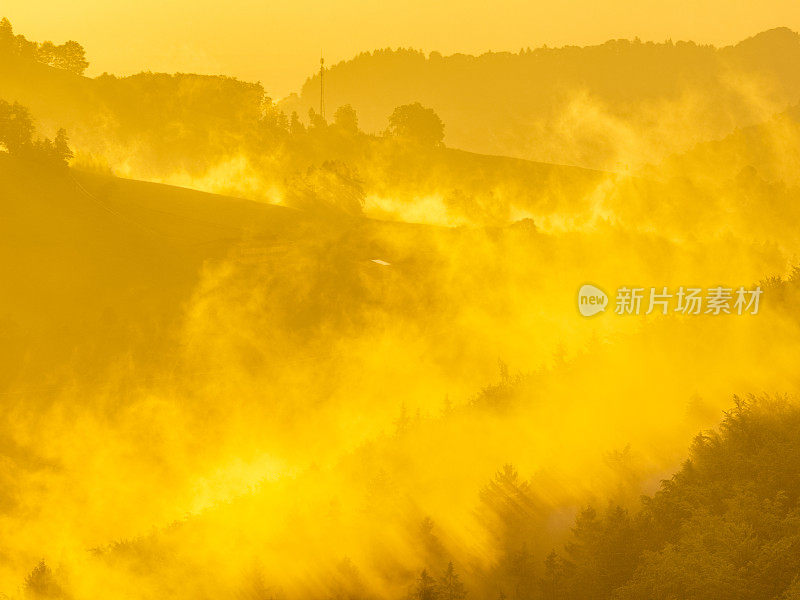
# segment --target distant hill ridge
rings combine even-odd
[[[419,102],[434,109],[445,124],[445,145],[476,153],[617,172],[663,161],[669,155],[685,153],[699,143],[723,139],[735,130],[763,122],[800,102],[800,35],[786,28],[776,28],[723,48],[689,42],[652,42],[613,40],[597,46],[525,49],[518,53],[490,52],[479,56],[387,49],[367,52],[333,66],[325,76],[329,117],[340,105],[351,104],[356,110],[359,128],[369,133],[385,131],[390,113],[401,104]],[[277,147],[269,127],[297,111],[301,121],[318,103],[318,77],[309,78],[299,94],[273,106],[262,85],[223,76],[151,73],[122,77],[105,74],[92,79],[0,50],[0,98],[27,105],[47,136],[64,126],[81,158],[92,157],[135,178],[163,180],[178,171],[200,177],[244,151],[267,156]],[[326,160],[344,160],[339,151],[330,156],[313,148],[306,154],[320,164]],[[224,190],[242,196],[241,190]],[[438,179],[431,166],[431,179]]]
[[[357,110],[362,127],[368,131],[384,129],[386,114],[396,105],[416,101],[435,109],[445,123],[447,145],[483,153],[508,155],[549,162],[608,168],[630,155],[643,152],[642,148],[622,148],[610,138],[618,134],[667,153],[686,149],[685,140],[676,139],[677,132],[690,137],[690,143],[720,138],[739,126],[752,124],[766,118],[765,107],[777,113],[800,101],[800,34],[784,27],[760,33],[731,46],[720,48],[683,41],[655,43],[638,40],[612,40],[596,46],[525,49],[513,52],[488,52],[479,56],[456,54],[450,56],[407,49],[384,49],[364,53],[332,66],[326,74],[326,96],[329,107],[349,103]],[[309,77],[298,96],[286,99],[281,106],[302,114],[319,103],[319,78]]]

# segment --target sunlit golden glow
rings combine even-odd
[[[615,53],[645,65],[597,75],[601,83],[568,79],[531,112],[471,80],[461,89],[403,88],[380,102],[409,106],[416,93],[436,98],[444,144],[409,138],[373,100],[374,86],[352,75],[403,57],[370,57],[330,69],[328,121],[316,121],[317,80],[300,89],[324,46],[338,62],[379,46],[418,46],[447,53],[570,43],[597,43],[620,36],[733,44],[771,26],[800,27],[796,3],[776,1],[754,8],[713,1],[660,7],[622,2],[537,5],[504,2],[488,16],[479,4],[393,7],[374,4],[276,6],[82,2],[48,11],[14,0],[2,7],[18,32],[32,39],[79,39],[89,52],[90,79],[36,62],[2,62],[0,99],[28,106],[42,137],[66,127],[74,154],[67,169],[18,157],[7,141],[0,154],[0,406],[0,599],[32,594],[25,578],[44,559],[68,598],[406,598],[420,569],[457,565],[472,598],[496,598],[504,552],[485,487],[508,463],[528,482],[543,517],[527,540],[538,563],[567,540],[577,512],[589,501],[632,508],[680,466],[693,435],[718,423],[733,394],[796,393],[800,322],[780,286],[796,280],[800,249],[800,74],[791,75],[775,48],[800,52],[799,35],[775,30],[738,50],[668,45],[611,49],[596,64],[615,65]],[[763,308],[757,316],[601,315],[586,320],[576,312],[575,293],[589,281],[612,293],[621,286],[764,286]],[[675,70],[702,63],[701,77],[675,77],[682,87],[654,93],[662,74],[647,71],[650,49]],[[94,77],[150,70],[233,74],[264,87],[186,76]],[[591,72],[594,59],[563,48],[556,60]],[[469,112],[484,105],[490,128]],[[355,106],[359,126],[348,121],[343,105]],[[616,99],[614,81],[634,83]],[[490,65],[486,77],[512,84]],[[438,68],[429,55],[407,59]],[[396,67],[403,82],[418,72]]]

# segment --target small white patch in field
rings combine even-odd
[[[380,259],[371,259],[371,262],[384,266],[391,266],[391,263],[385,261]]]

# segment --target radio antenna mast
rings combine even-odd
[[[320,115],[323,120],[325,119],[325,110],[324,87],[324,59],[321,54],[320,61]]]

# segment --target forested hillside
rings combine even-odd
[[[333,105],[349,103],[358,111],[364,129],[371,132],[385,129],[385,115],[396,105],[417,101],[433,108],[447,124],[446,144],[475,152],[521,157],[533,160],[619,170],[659,160],[668,154],[683,151],[695,143],[725,136],[737,127],[755,123],[800,101],[800,78],[794,65],[800,60],[800,35],[785,28],[766,31],[730,47],[718,48],[677,40],[657,43],[634,40],[611,40],[598,46],[522,49],[518,53],[492,52],[477,56],[457,54],[450,56],[407,49],[387,49],[368,52],[332,66],[326,76],[327,101]],[[285,106],[302,114],[319,103],[319,79],[317,74],[308,79],[298,97],[286,99]]]

